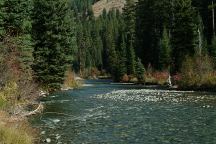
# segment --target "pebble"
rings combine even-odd
[[[58,119],[53,119],[53,122],[56,123],[60,122],[60,120]]]
[[[46,140],[47,143],[50,143],[52,141],[50,140],[52,139],[48,138]]]
[[[61,138],[62,137],[58,134],[56,134],[56,138],[57,140]]]
[[[47,132],[43,131],[42,130],[41,135],[43,135]]]

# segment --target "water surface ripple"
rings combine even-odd
[[[87,81],[87,84],[82,89],[56,93],[43,100],[45,104],[45,109],[44,113],[36,117],[32,121],[33,125],[41,130],[41,144],[48,138],[51,138],[51,143],[56,144],[138,144],[216,144],[216,93],[198,92],[184,92],[164,90],[158,89],[154,87],[147,88],[143,86],[112,84],[108,81]]]

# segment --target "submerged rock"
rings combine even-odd
[[[48,137],[45,141],[46,143],[50,143],[51,141],[50,137],[49,139]]]
[[[41,135],[43,135],[47,132],[43,131],[42,130]]]
[[[58,119],[55,119],[51,120],[55,123],[57,123],[61,121]]]

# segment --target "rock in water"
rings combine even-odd
[[[43,131],[42,130],[41,135],[43,135],[47,132]]]
[[[50,143],[52,141],[50,140],[52,139],[48,138],[46,140],[47,143]]]

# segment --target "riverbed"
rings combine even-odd
[[[216,144],[216,93],[187,91],[178,91],[161,89],[153,86],[149,87],[135,85],[117,84],[107,80],[91,81],[87,81],[83,88],[55,93],[42,100],[45,106],[45,110],[42,114],[37,116],[32,119],[32,125],[40,130],[41,143],[46,143],[46,140],[51,140],[51,144],[193,144]]]

